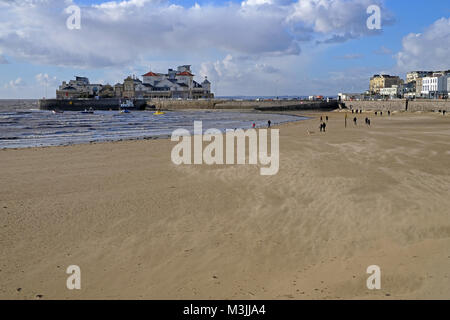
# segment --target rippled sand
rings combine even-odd
[[[341,298],[388,299],[450,299],[450,117],[434,114],[395,114],[389,118],[362,114],[357,128],[350,122],[344,130],[344,114],[329,113],[330,121],[325,134],[318,133],[318,118],[280,126],[280,171],[275,177],[260,176],[258,166],[176,166],[169,160],[173,143],[167,140],[122,142],[33,149],[0,151],[0,257],[0,298],[35,299],[38,294],[44,299],[114,298],[235,299],[337,299]],[[81,266],[82,287],[80,291],[67,291],[65,269],[72,264]],[[381,290],[370,291],[366,287],[368,265],[378,265],[381,269]],[[371,129],[362,124],[367,115],[373,120]]]

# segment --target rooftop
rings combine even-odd
[[[150,72],[147,73],[142,76],[146,77],[150,77],[152,76],[156,77],[161,75],[156,73],[150,71]]]
[[[183,71],[185,72],[178,73],[175,75],[180,76],[194,76],[194,75],[187,71]]]

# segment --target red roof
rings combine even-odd
[[[150,71],[150,72],[147,73],[142,76],[146,77],[155,76],[159,76],[159,74],[154,73]]]
[[[194,76],[194,75],[187,71],[183,71],[185,72],[178,73],[177,76]]]

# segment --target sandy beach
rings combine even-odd
[[[353,125],[351,112],[345,129],[343,112],[313,114],[313,119],[280,126],[280,170],[276,176],[260,176],[258,166],[246,165],[236,166],[176,166],[170,161],[171,150],[176,143],[166,140],[131,141],[0,151],[0,299],[357,299],[450,299],[450,117],[432,113],[396,113],[390,117],[371,114],[358,115],[358,126]],[[70,264],[81,267],[81,290],[68,290],[66,269]],[[368,290],[366,268],[377,264],[381,269],[381,290]],[[319,115],[330,117],[326,133],[319,133]],[[373,120],[370,128],[363,124],[367,115]]]

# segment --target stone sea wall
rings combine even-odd
[[[299,110],[326,109],[333,109],[338,108],[337,102],[315,102],[291,100],[292,101],[284,100],[263,101],[251,100],[240,101],[232,100],[221,100],[217,99],[211,100],[161,100],[155,99],[147,102],[148,105],[154,106],[158,109],[172,110],[181,109],[254,109],[264,111],[276,111]]]
[[[223,100],[219,99],[205,100],[172,100],[158,99],[144,100],[143,99],[134,101],[136,107],[143,109],[157,109],[170,110],[193,109],[223,109],[273,111],[308,110],[333,110],[339,108],[337,101],[327,102],[318,101],[278,100],[267,101],[247,100],[242,101],[234,100]],[[39,101],[39,107],[43,110],[55,110],[80,111],[92,108],[95,110],[118,110],[120,103],[119,99],[104,99],[96,100],[92,99],[76,100],[70,100],[44,99]]]
[[[413,112],[420,111],[432,111],[445,110],[450,113],[450,100],[433,100],[421,99],[409,101],[402,99],[397,100],[377,101],[345,101],[344,103],[347,108],[352,109],[357,109],[377,111],[377,110],[384,111],[409,111]]]

